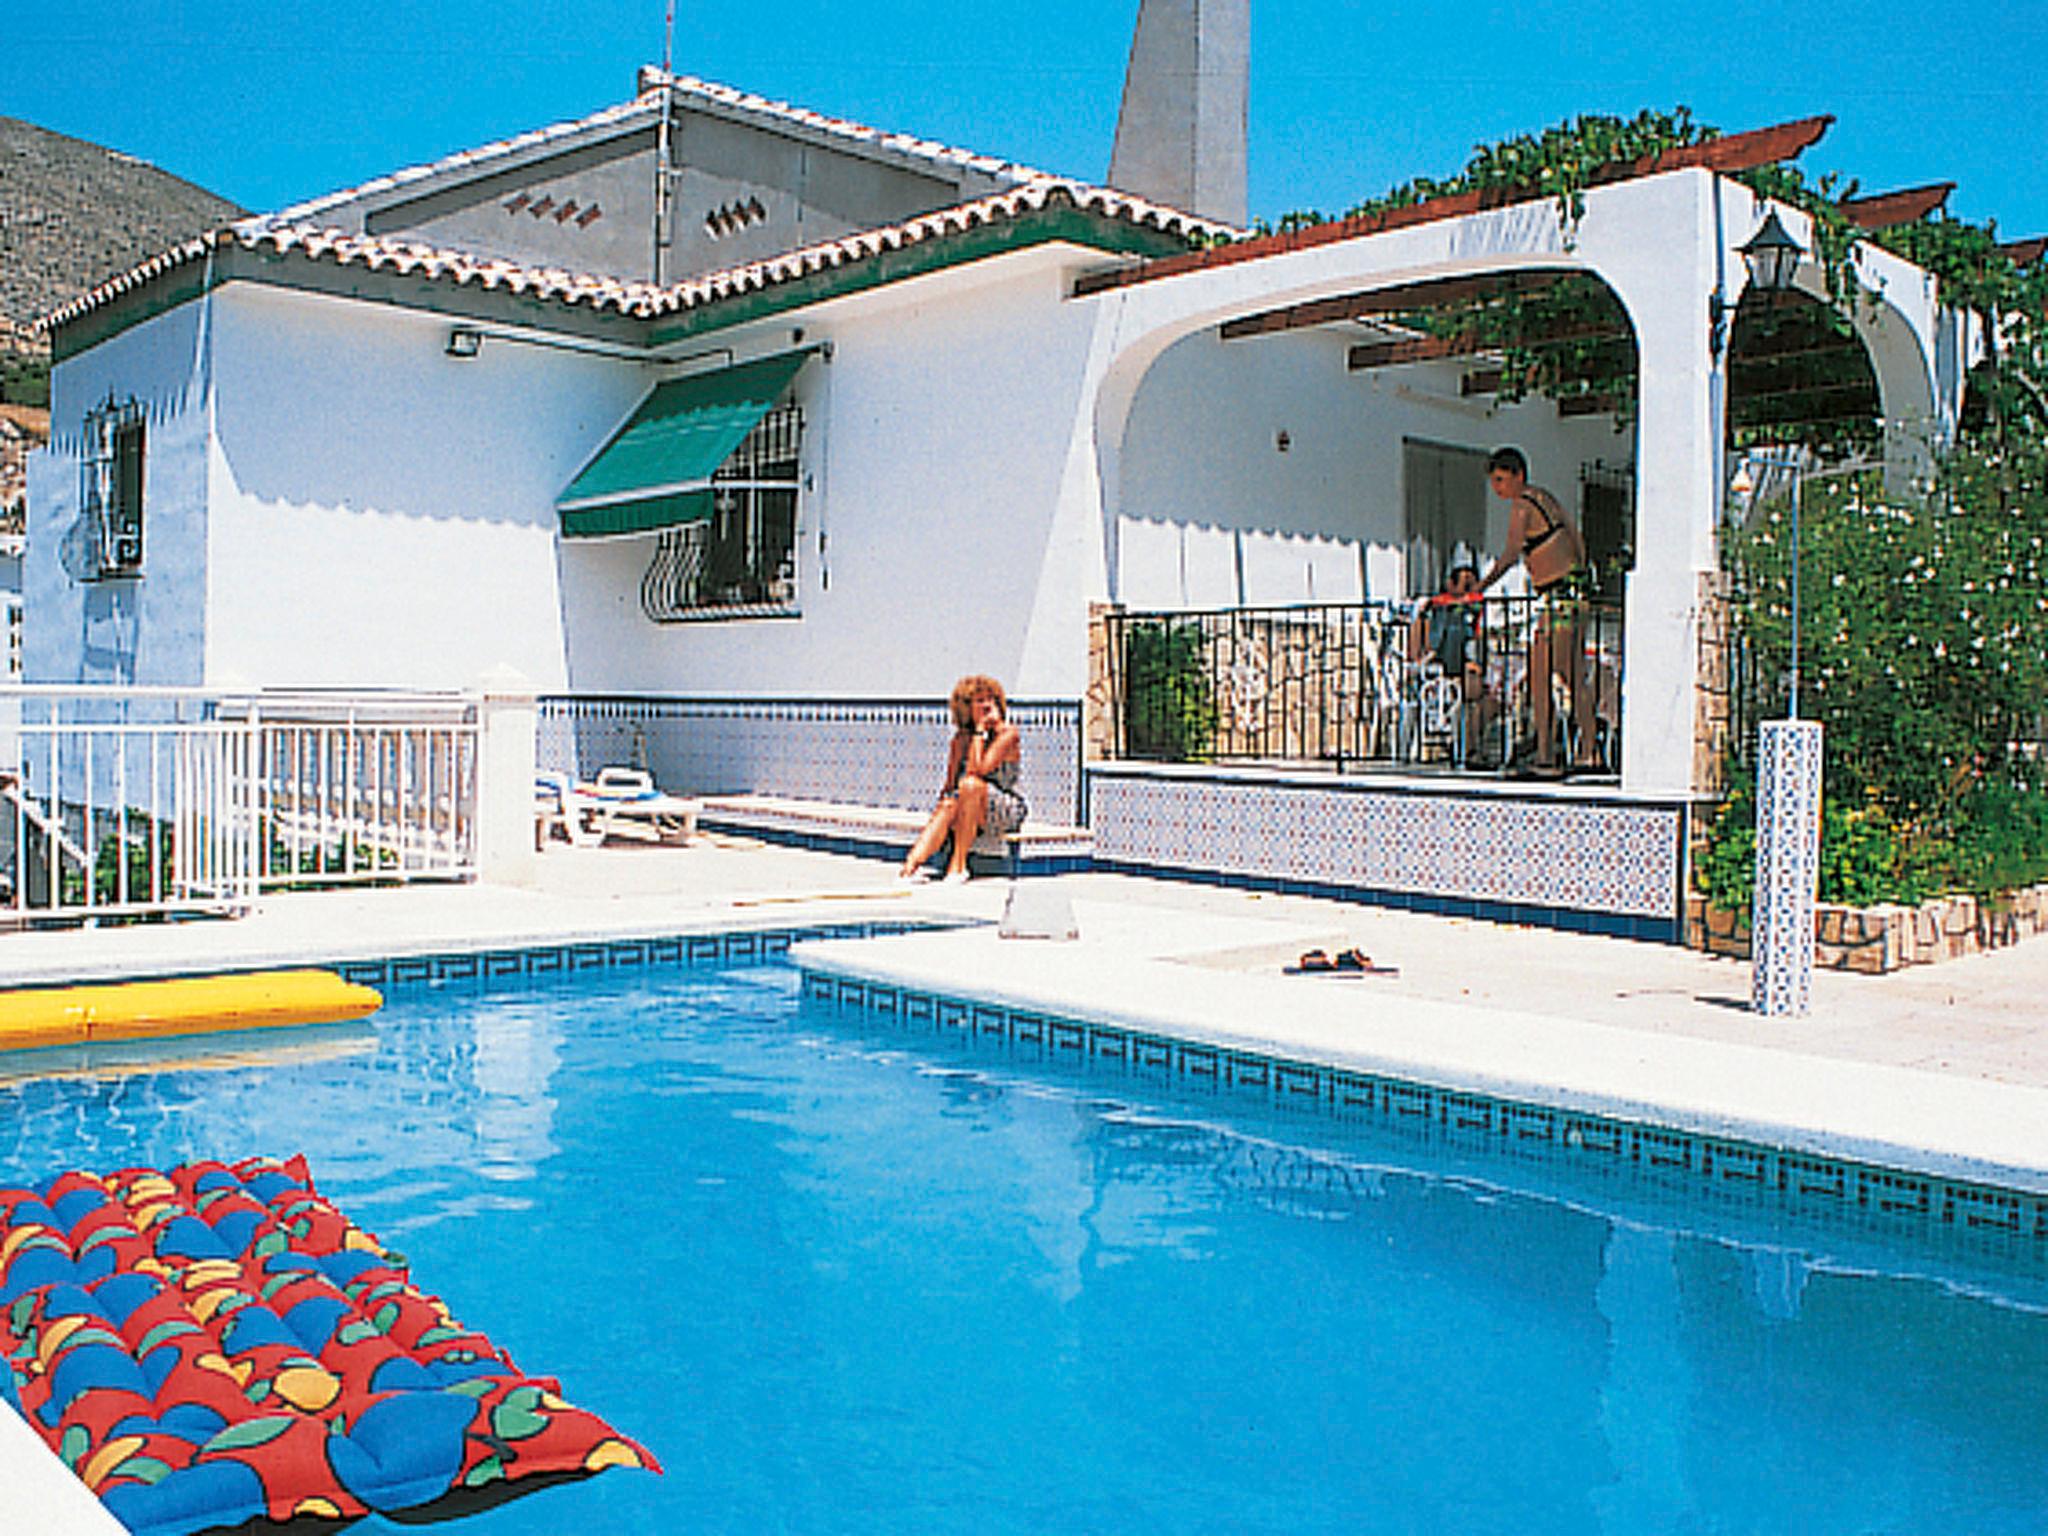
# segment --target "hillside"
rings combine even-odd
[[[185,239],[242,215],[237,206],[130,156],[10,118],[0,116],[0,351],[8,350],[22,328],[105,279]]]

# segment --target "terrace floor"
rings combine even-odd
[[[2048,1185],[2048,940],[1881,977],[1818,973],[1810,1018],[1772,1021],[1748,1012],[1749,965],[1664,946],[1128,876],[1079,873],[1029,882],[1071,899],[1082,935],[1076,943],[1000,939],[991,926],[800,946],[800,962],[827,972],[1390,1075],[2039,1191]],[[997,917],[1008,882],[898,888],[888,863],[706,836],[687,848],[555,848],[535,861],[531,883],[277,895],[243,920],[0,935],[0,987],[840,921]],[[1281,968],[1307,948],[1350,945],[1400,969],[1397,977],[1286,976]]]

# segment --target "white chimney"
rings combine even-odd
[[[1250,0],[1141,0],[1108,180],[1116,188],[1189,212],[1242,227],[1247,217],[1247,118]]]

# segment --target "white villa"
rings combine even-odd
[[[1719,751],[1710,653],[1732,407],[1743,399],[1745,247],[1770,209],[1727,173],[1797,155],[1827,120],[1731,136],[1613,171],[1569,226],[1551,197],[1457,197],[1262,238],[1231,239],[1242,219],[1241,99],[1235,184],[1095,186],[652,70],[627,103],[194,238],[53,315],[52,445],[31,464],[25,664],[31,682],[461,688],[509,667],[544,695],[545,751],[592,760],[631,749],[677,790],[912,806],[929,794],[937,703],[961,671],[995,673],[1021,702],[1034,811],[1091,829],[1099,862],[1671,938],[1680,919],[1689,815]],[[1340,609],[1404,623],[1402,604],[1431,592],[1455,547],[1498,553],[1506,516],[1484,498],[1484,454],[1512,443],[1613,557],[1608,772],[1553,787],[1339,752],[1162,766],[1118,755],[1106,632],[1119,612],[1293,610],[1312,628]],[[1637,357],[1634,411],[1501,399],[1471,355],[1401,328],[1398,316],[1500,284],[1536,286],[1566,275],[1597,280],[1619,306]],[[1860,250],[1856,336],[1889,462],[1907,475],[1954,429],[1977,340],[1923,273],[1875,247]],[[1281,688],[1272,641],[1242,695]],[[1775,210],[1796,242],[1814,244],[1801,212]],[[1822,296],[1821,268],[1805,260],[1796,284]]]

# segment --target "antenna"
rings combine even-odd
[[[662,62],[662,99],[657,141],[657,154],[655,167],[652,281],[658,286],[667,280],[668,255],[672,239],[671,199],[672,195],[672,173],[671,169],[673,92],[671,87],[675,12],[675,0],[666,0]]]

